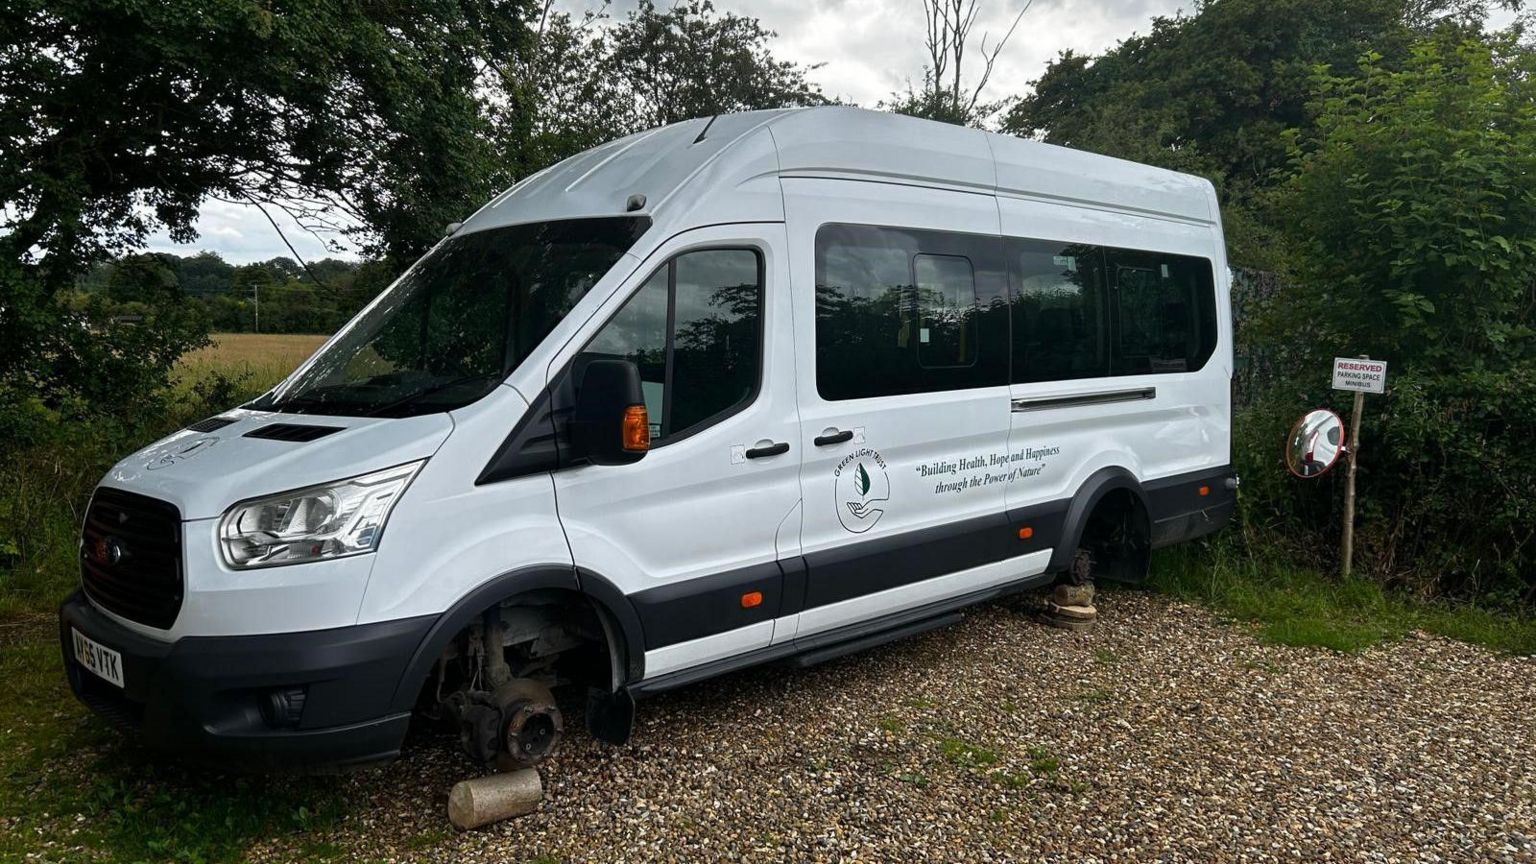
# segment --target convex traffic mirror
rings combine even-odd
[[[1302,478],[1314,478],[1326,473],[1334,464],[1345,450],[1345,437],[1343,421],[1334,412],[1324,409],[1317,409],[1309,412],[1298,420],[1292,428],[1286,443],[1285,460],[1290,473]]]

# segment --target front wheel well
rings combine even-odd
[[[623,661],[621,645],[615,642],[615,629],[601,608],[580,592],[558,588],[538,588],[499,600],[474,615],[447,643],[437,657],[418,694],[417,707],[432,714],[454,692],[488,691],[511,679],[535,680],[553,689],[566,688],[582,694],[590,687],[609,692],[615,687]]]

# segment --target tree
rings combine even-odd
[[[1154,19],[1150,34],[1131,36],[1097,58],[1064,51],[1003,119],[1004,132],[1206,176],[1215,182],[1222,195],[1233,261],[1240,266],[1282,267],[1273,233],[1259,218],[1257,197],[1288,174],[1287,130],[1308,128],[1313,67],[1321,65],[1347,73],[1360,55],[1373,50],[1390,63],[1403,61],[1417,35],[1438,28],[1477,34],[1487,7],[1481,2],[1382,0],[1207,0],[1196,5],[1194,16]]]
[[[651,0],[643,0],[620,21],[613,21],[602,11],[577,18],[554,10],[552,0],[548,0],[529,25],[536,35],[537,48],[520,64],[503,70],[508,113],[497,121],[504,153],[522,176],[576,153],[623,135],[692,118],[745,110],[824,104],[827,98],[806,76],[813,69],[777,59],[768,48],[774,35],[755,19],[730,13],[718,14],[707,0],[694,0],[659,11]]]
[[[190,296],[203,297],[229,292],[232,288],[233,268],[216,253],[209,251],[202,251],[193,256],[178,257],[175,266],[176,274],[183,291]]]
[[[1005,107],[1009,101],[982,102],[981,95],[991,78],[996,60],[1010,40],[1033,0],[1027,0],[1012,21],[1007,31],[989,48],[987,43],[990,34],[984,33],[977,52],[981,62],[973,84],[966,80],[965,65],[967,51],[981,6],[978,0],[923,0],[926,30],[925,44],[930,62],[924,68],[923,87],[915,92],[909,85],[905,93],[895,94],[880,106],[894,112],[966,126],[981,126]]]
[[[177,354],[202,339],[196,332],[116,333],[103,325],[65,326],[54,296],[92,263],[140,246],[150,231],[163,225],[175,241],[191,241],[198,206],[211,197],[288,210],[311,228],[354,230],[370,250],[399,261],[414,258],[439,236],[442,225],[480,202],[500,183],[482,86],[490,63],[504,63],[527,45],[523,0],[429,0],[407,4],[360,3],[355,0],[237,0],[212,5],[194,0],[18,0],[0,7],[0,202],[0,392],[37,393],[52,403],[91,388],[61,373],[75,356],[127,356],[136,350],[157,361],[162,382]]]
[[[1385,576],[1411,579],[1415,587],[1536,598],[1536,535],[1530,515],[1536,508],[1536,454],[1529,445],[1536,426],[1536,52],[1516,45],[1513,34],[1464,40],[1451,28],[1413,45],[1399,64],[1369,53],[1352,74],[1320,72],[1315,79],[1314,132],[1293,136],[1295,174],[1278,192],[1285,233],[1295,250],[1296,285],[1259,325],[1263,338],[1296,346],[1278,399],[1300,406],[1305,383],[1321,378],[1332,356],[1366,353],[1390,363],[1390,393],[1372,401],[1362,441],[1370,480],[1362,486],[1361,534],[1368,563]]]
[[[126,256],[113,264],[106,283],[106,295],[117,303],[134,302],[154,304],[174,302],[180,299],[182,292],[176,272],[174,256],[151,253]]]

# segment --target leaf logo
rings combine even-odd
[[[879,453],[869,448],[863,448],[846,456],[839,462],[833,473],[832,491],[835,497],[835,508],[839,521],[846,530],[855,534],[867,532],[879,521],[890,498],[890,482],[885,463]],[[860,460],[871,459],[869,463]]]

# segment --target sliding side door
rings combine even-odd
[[[986,195],[867,182],[787,178],[783,181],[790,238],[804,509],[802,541],[806,569],[803,603],[793,630],[797,639],[994,587],[1026,575],[1006,521],[1004,489],[1008,472],[1008,313],[994,199]]]

